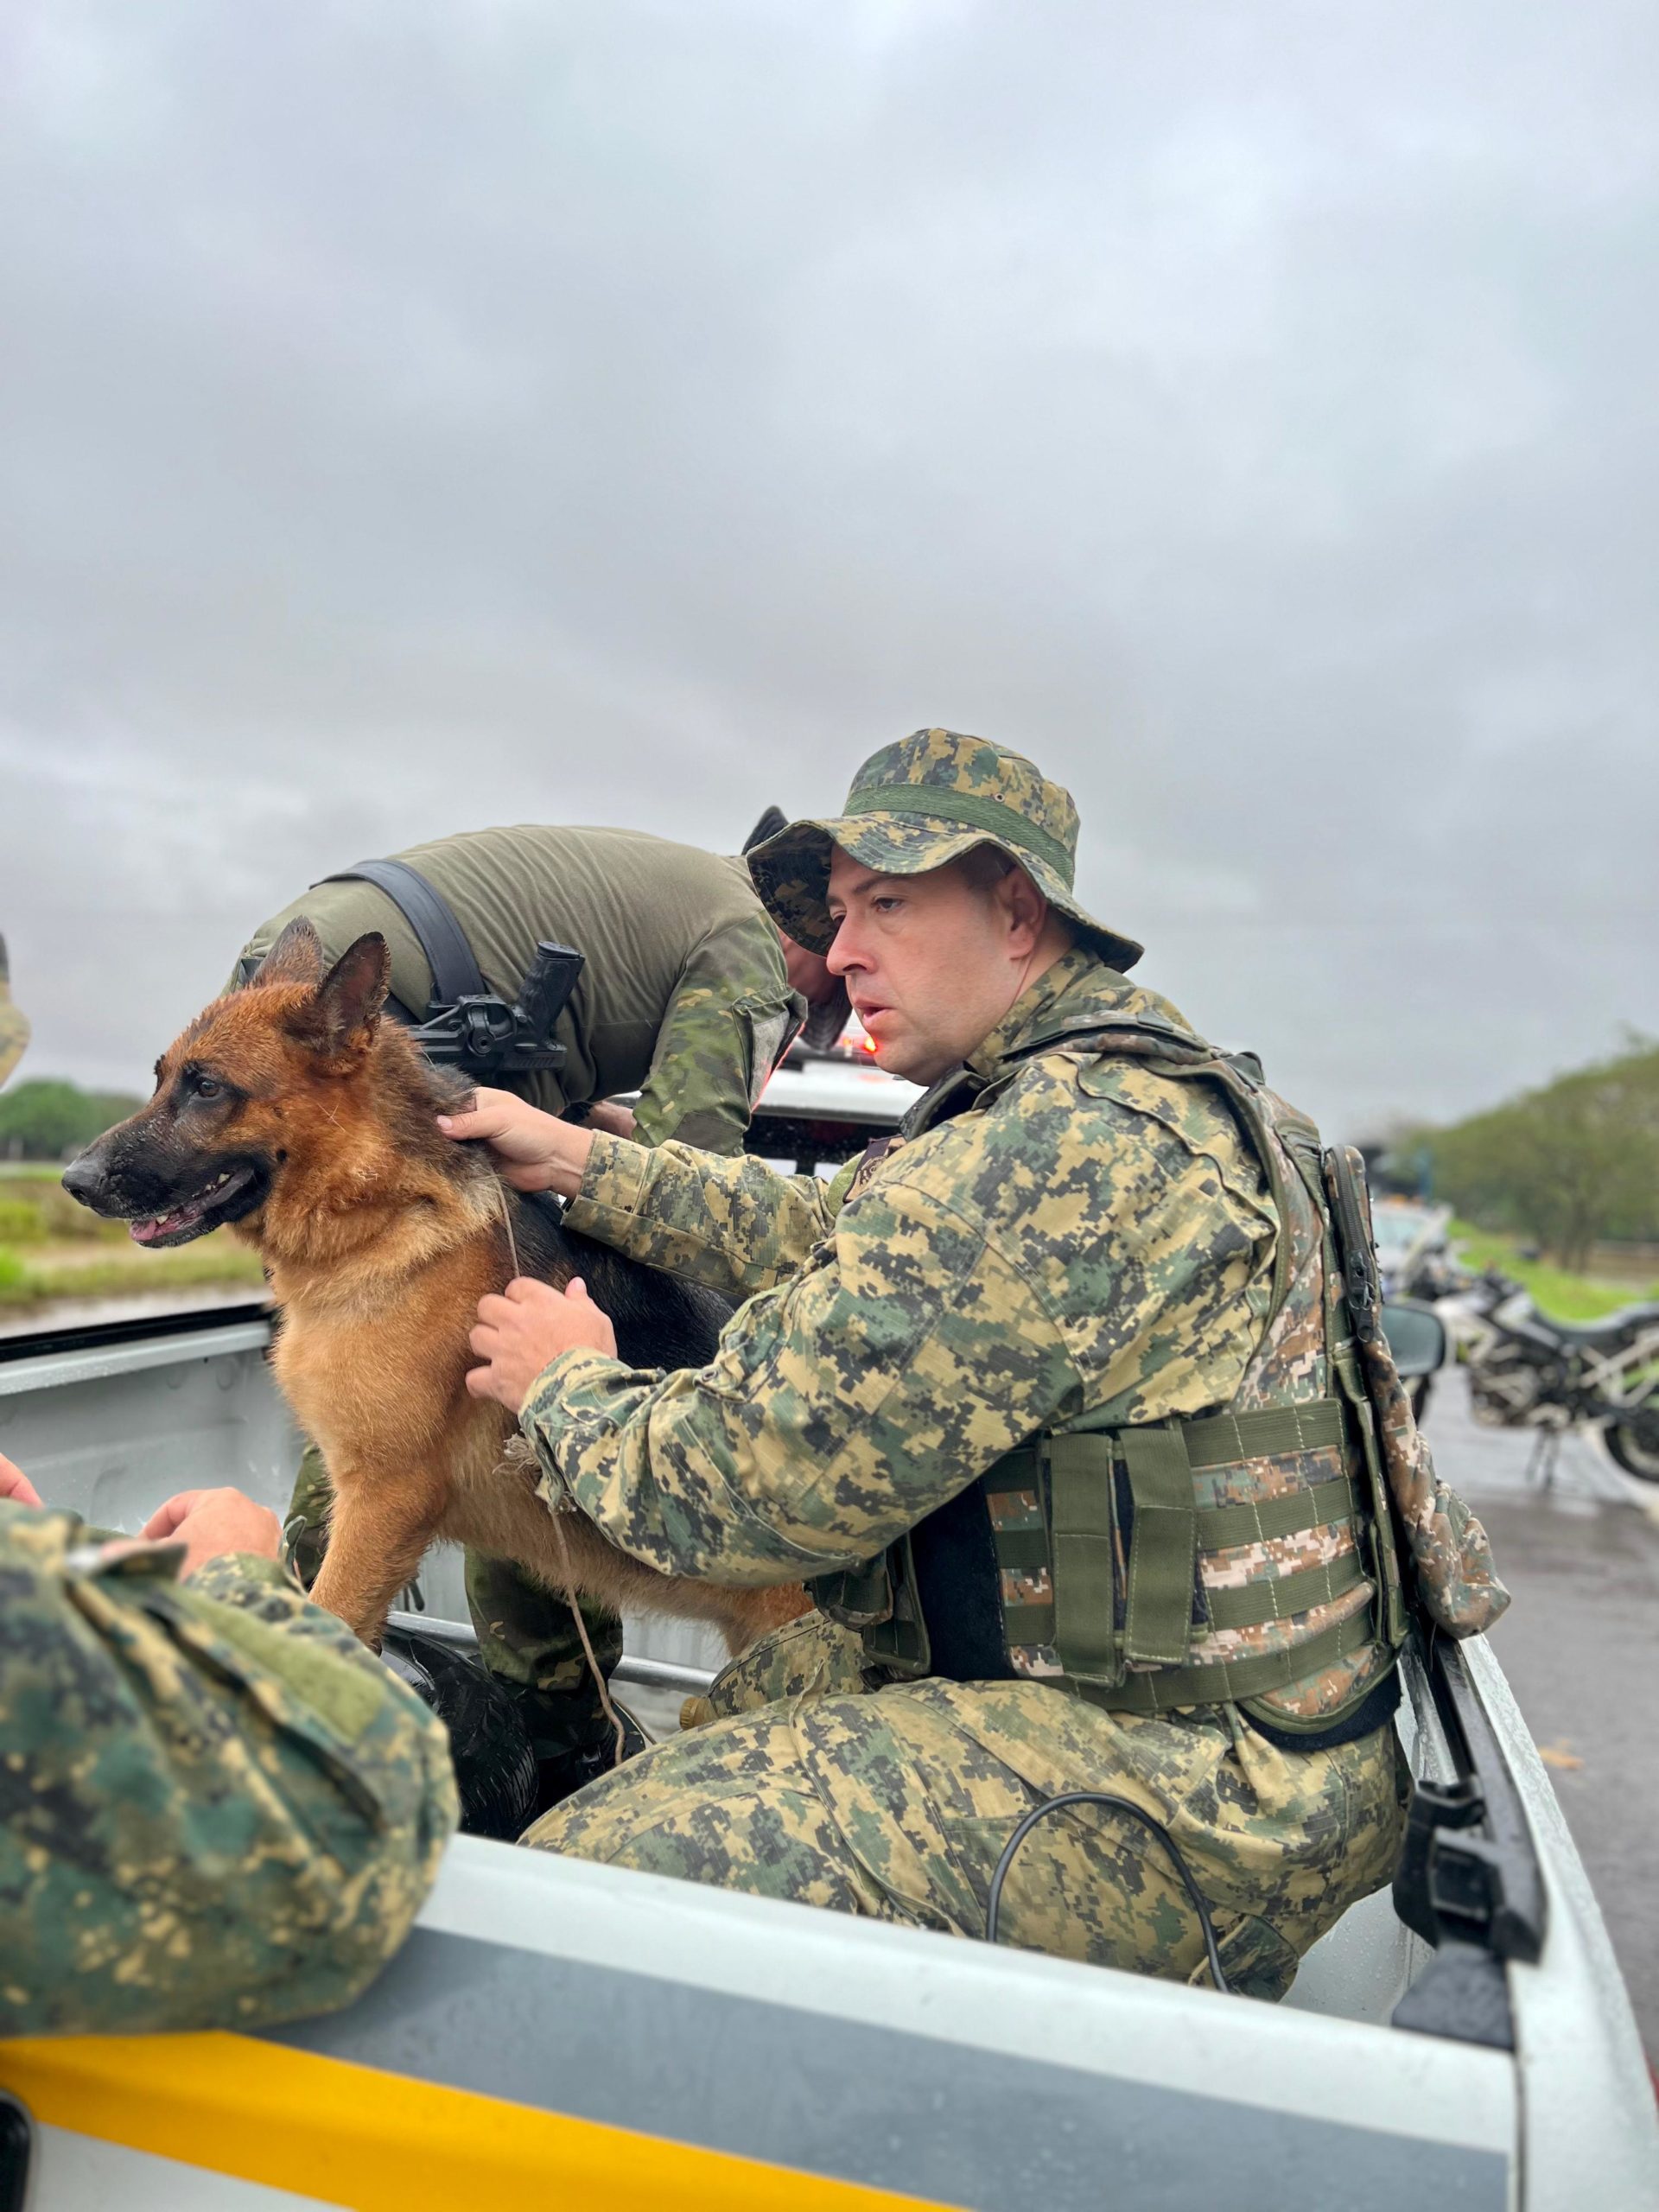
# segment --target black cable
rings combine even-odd
[[[1220,1993],[1233,1993],[1220,1961],[1218,1946],[1209,1910],[1184,1857],[1166,1827],[1138,1804],[1124,1797],[1098,1791],[1079,1790],[1058,1794],[1042,1802],[1020,1820],[1002,1852],[992,1878],[988,1899],[985,1941],[997,1942],[1001,1891],[1015,1854],[1030,1832],[1048,1815],[1073,1805],[1094,1804],[1127,1814],[1150,1832],[1164,1846],[1198,1917],[1203,1936],[1208,1965],[1215,1986]]]

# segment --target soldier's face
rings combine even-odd
[[[797,944],[780,930],[779,933],[790,987],[812,1007],[823,1003],[833,991],[835,981],[823,957]]]
[[[837,931],[826,961],[832,973],[845,979],[852,1005],[874,1043],[876,1063],[889,1072],[926,1084],[963,1060],[1001,1020],[1028,981],[1047,910],[1028,880],[1018,869],[991,885],[974,880],[957,861],[915,876],[880,875],[836,848],[830,873],[827,905]]]

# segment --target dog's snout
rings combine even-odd
[[[93,1150],[89,1150],[70,1163],[61,1176],[62,1187],[80,1204],[94,1209],[106,1192],[107,1177],[103,1163]]]

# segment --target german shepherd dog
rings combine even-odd
[[[721,1299],[562,1230],[547,1205],[524,1199],[501,1182],[482,1148],[446,1139],[434,1118],[464,1103],[469,1087],[427,1065],[400,1025],[382,1016],[391,962],[383,937],[361,936],[327,973],[315,930],[301,918],[288,925],[249,984],[209,1006],[160,1059],[150,1103],[98,1140],[65,1171],[65,1188],[99,1214],[128,1219],[134,1241],[148,1248],[180,1246],[224,1224],[261,1255],[280,1313],[273,1369],[302,1427],[321,1446],[335,1492],[328,1548],[312,1595],[377,1647],[392,1601],[435,1537],[512,1560],[552,1588],[717,1624],[734,1652],[808,1606],[801,1588],[740,1589],[664,1575],[613,1548],[579,1511],[552,1512],[536,1494],[533,1463],[507,1449],[517,1427],[505,1410],[465,1390],[477,1300],[523,1271],[560,1287],[580,1273],[615,1324],[620,1357],[643,1367],[702,1365],[729,1309]]]

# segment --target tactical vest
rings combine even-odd
[[[1382,1459],[1346,1313],[1314,1127],[1268,1091],[1253,1058],[1224,1054],[1152,1013],[1037,1039],[1018,1055],[1134,1056],[1160,1075],[1220,1089],[1262,1167],[1280,1224],[1266,1327],[1231,1404],[1207,1415],[1123,1427],[1092,1416],[1033,1435],[875,1560],[810,1584],[820,1609],[860,1633],[868,1665],[889,1680],[933,1675],[963,1681],[1031,1678],[1111,1710],[1146,1714],[1230,1700],[1287,1735],[1326,1735],[1363,1707],[1389,1676],[1408,1618]],[[921,1100],[900,1133],[906,1141],[987,1092],[977,1078],[960,1077]]]

